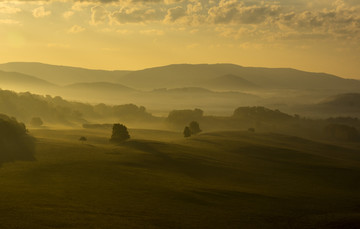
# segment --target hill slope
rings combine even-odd
[[[118,79],[130,71],[115,71],[95,70],[82,68],[63,66],[52,65],[39,63],[21,62],[10,62],[12,63],[0,64],[0,70],[18,72],[20,73],[32,75],[55,84],[62,85],[84,82],[98,82],[102,81],[111,82],[118,82]]]
[[[272,68],[244,67],[232,64],[199,64],[195,65],[187,64],[180,64],[163,66],[134,71],[114,71],[94,70],[62,66],[49,65],[38,63],[9,63],[0,65],[0,70],[12,71],[32,75],[56,84],[62,85],[85,82],[103,82],[120,83],[138,89],[145,89],[149,90],[157,88],[192,87],[202,87],[212,81],[217,81],[224,86],[224,90],[233,90],[233,83],[237,84],[256,85],[266,89],[324,90],[352,91],[360,89],[360,81],[356,80],[344,79],[333,75],[322,73],[315,73],[286,68]]]
[[[0,221],[3,228],[44,228],[55,227],[78,228],[118,228],[120,222],[122,228],[305,228],[357,228],[360,224],[359,196],[360,158],[359,150],[319,143],[289,136],[270,134],[256,134],[244,132],[220,132],[208,133],[186,140],[176,134],[168,133],[172,140],[166,141],[156,141],[137,138],[142,130],[130,130],[133,139],[119,146],[109,146],[108,140],[110,133],[106,132],[79,130],[35,130],[31,132],[39,139],[35,162],[4,164],[0,171],[2,186],[0,190]],[[86,144],[79,143],[77,138],[85,134],[89,138]],[[157,131],[147,132],[152,138],[157,135]]]
[[[192,86],[198,86],[209,81],[228,74],[237,76],[251,83],[270,89],[296,89],[300,90],[319,89],[350,90],[360,89],[360,81],[344,79],[333,75],[322,73],[314,73],[301,71],[293,69],[281,68],[264,68],[246,67],[230,64],[197,65],[183,64],[181,65],[171,65],[141,70],[132,72],[122,77],[121,82],[132,87],[149,88],[167,87]]]
[[[46,81],[30,75],[23,74],[16,72],[12,72],[0,71],[0,88],[5,89],[11,89],[19,91],[42,90],[46,90],[55,89],[57,86]]]
[[[259,87],[255,84],[249,81],[235,75],[231,74],[227,74],[222,76],[209,80],[209,81],[204,83],[205,86],[212,89],[219,90],[240,90],[255,89],[259,89]]]

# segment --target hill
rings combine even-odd
[[[354,90],[360,88],[360,81],[345,79],[333,75],[322,73],[314,73],[285,68],[266,68],[246,67],[230,64],[214,64],[210,65],[206,64],[195,65],[185,64],[179,65],[171,65],[160,67],[152,68],[131,72],[121,78],[121,82],[126,85],[139,88],[156,88],[163,87],[167,88],[183,86],[185,87],[194,86],[198,86],[209,81],[225,75],[234,75],[253,84],[269,89],[288,89],[307,90],[312,89]]]
[[[155,131],[144,132],[130,129],[131,140],[119,146],[109,146],[110,131],[62,130],[30,130],[33,135],[38,138],[36,161],[4,164],[0,170],[2,187],[0,191],[0,221],[3,228],[44,228],[55,227],[78,228],[118,228],[120,223],[122,228],[321,228],[356,228],[360,225],[359,196],[360,157],[359,150],[282,135],[265,133],[261,134],[242,132],[215,132],[207,133],[185,140],[176,133],[159,133]],[[172,138],[167,140],[148,140],[146,134],[152,138],[165,134]],[[83,144],[78,141],[78,136],[87,136],[87,143]]]
[[[338,94],[331,96],[329,96],[314,104],[310,104],[298,107],[298,112],[305,114],[314,116],[314,114],[321,115],[322,117],[339,116],[345,117],[348,116],[356,117],[360,117],[360,93],[345,93],[343,94]]]
[[[57,86],[44,80],[38,78],[30,75],[23,74],[16,72],[10,72],[0,71],[0,87],[3,89],[10,89],[20,91],[26,91],[35,90],[37,91],[42,90],[40,91],[52,90],[56,89]]]
[[[79,126],[90,121],[108,121],[112,123],[117,122],[135,122],[140,124],[147,121],[154,121],[154,117],[146,111],[145,107],[137,106],[133,104],[113,105],[106,105],[102,103],[93,105],[87,103],[75,102],[66,100],[59,96],[52,97],[48,95],[44,96],[40,95],[32,94],[28,92],[24,93],[16,93],[12,91],[0,90],[0,113],[15,117],[21,121],[27,123],[34,117],[40,117],[45,123],[45,125],[62,125],[71,126],[75,125]]]
[[[107,82],[92,82],[90,83],[77,83],[68,85],[63,87],[63,88],[67,89],[76,90],[83,90],[91,92],[92,91],[105,91],[103,92],[110,91],[115,91],[120,93],[123,92],[132,92],[136,90],[120,84],[111,83]]]
[[[335,108],[348,109],[346,110],[351,109],[360,111],[360,93],[348,93],[344,94],[341,94],[330,97],[321,102],[320,105],[327,106]]]
[[[102,103],[113,104],[126,103],[137,102],[131,99],[138,91],[120,84],[115,83],[103,82],[92,82],[88,83],[79,83],[67,85],[61,88],[61,89],[58,93],[65,96],[66,99],[94,103]]]
[[[238,76],[231,74],[225,74],[227,75],[220,76],[210,80],[204,83],[205,86],[212,89],[219,90],[239,90],[260,89],[257,85],[253,83]]]
[[[82,68],[63,66],[52,65],[40,63],[20,62],[12,62],[10,63],[0,64],[0,70],[16,72],[35,76],[52,83],[60,85],[64,85],[83,82],[98,82],[103,81],[116,83],[121,77],[129,72],[124,70],[120,71],[115,71],[95,70]]]
[[[151,90],[157,88],[194,87],[201,87],[209,83],[213,85],[217,82],[225,90],[233,90],[234,85],[250,87],[255,85],[263,88],[270,89],[325,90],[352,91],[360,89],[360,81],[357,80],[345,79],[329,74],[307,72],[294,69],[284,68],[271,68],[247,67],[231,64],[179,64],[163,66],[134,71],[126,71],[122,70],[116,71],[95,70],[63,66],[50,65],[39,63],[28,63],[14,62],[0,65],[0,70],[11,71],[35,76],[47,81],[61,85],[88,82],[102,82],[119,83],[133,88]]]

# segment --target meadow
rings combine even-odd
[[[360,227],[360,156],[359,143],[316,142],[296,137],[271,133],[254,133],[246,131],[222,131],[205,133],[185,139],[180,132],[153,130],[130,129],[131,140],[119,145],[109,144],[110,130],[73,129],[44,129],[30,129],[30,134],[37,137],[35,161],[20,161],[2,164],[0,168],[0,228],[355,228]],[[80,135],[87,137],[87,142],[79,142]]]

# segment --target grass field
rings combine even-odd
[[[315,142],[299,138],[271,133],[227,132],[205,133],[185,140],[180,133],[152,130],[130,130],[132,139],[119,146],[109,145],[110,132],[106,130],[64,130],[34,129],[29,132],[37,138],[37,146],[36,161],[7,163],[0,166],[0,228],[260,228],[360,228],[360,144],[336,146],[332,144]],[[88,141],[84,143],[78,142],[79,136],[86,136]]]

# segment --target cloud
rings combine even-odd
[[[75,25],[71,27],[68,31],[68,33],[70,33],[74,34],[83,32],[83,31],[86,29],[78,25]]]
[[[146,22],[159,20],[160,16],[156,11],[155,9],[147,8],[142,8],[132,7],[134,8],[128,7],[124,7],[112,13],[111,16],[112,21],[118,24],[131,23],[146,23]]]
[[[269,18],[275,17],[279,15],[281,7],[277,4],[268,4],[262,3],[258,5],[252,5],[248,6],[243,3],[236,0],[221,0],[218,5],[211,7],[208,11],[208,21],[217,24],[226,24],[230,23],[239,24],[257,24],[261,23],[265,21]]]
[[[171,8],[167,10],[167,15],[165,17],[164,22],[170,23],[168,22],[174,22],[186,16],[186,11],[183,7],[179,6],[173,8]]]
[[[68,19],[74,15],[74,12],[72,11],[67,11],[63,13],[63,17],[66,19]]]
[[[15,14],[22,11],[21,10],[20,8],[19,8],[7,5],[5,5],[1,4],[0,7],[0,14]]]
[[[91,19],[90,24],[95,25],[101,24],[107,22],[109,19],[109,13],[103,6],[99,6],[99,5],[91,8]]]
[[[281,14],[277,23],[282,30],[286,30],[292,33],[292,37],[294,37],[296,33],[300,34],[307,34],[309,38],[312,33],[316,37],[325,37],[353,39],[360,39],[360,7],[354,7],[346,5],[343,1],[336,1],[333,9],[324,9],[315,11],[292,12],[285,14]]]
[[[41,18],[51,15],[51,11],[46,11],[44,7],[43,6],[39,6],[41,7],[36,8],[32,11],[32,15],[36,18]]]

